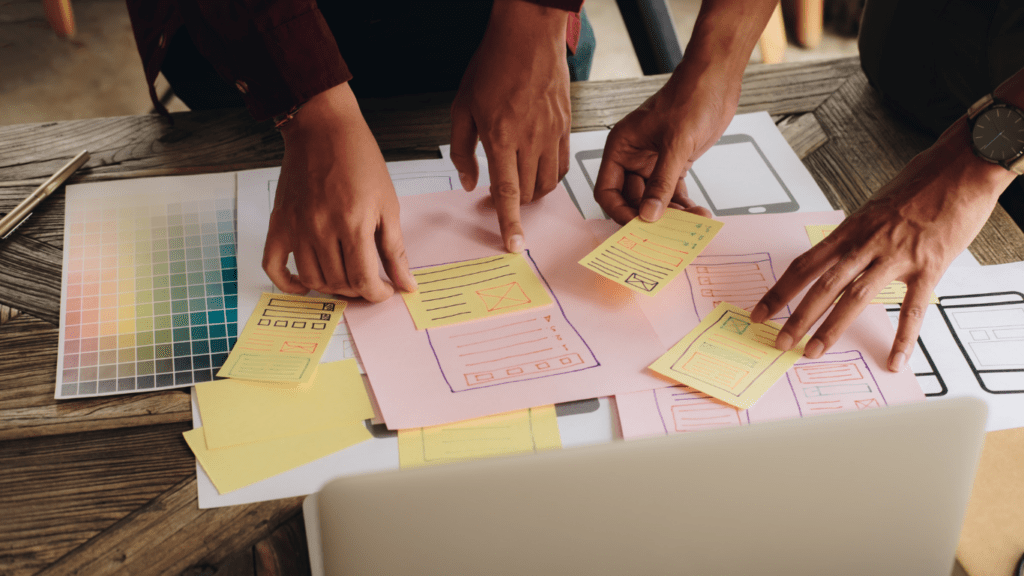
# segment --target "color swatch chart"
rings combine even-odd
[[[186,386],[211,380],[226,358],[237,337],[237,266],[235,256],[235,174],[218,174],[172,178],[158,178],[68,186],[66,209],[61,332],[55,398],[90,396]]]

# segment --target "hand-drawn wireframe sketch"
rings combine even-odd
[[[942,376],[938,371],[929,350],[922,337],[919,336],[915,347],[909,360],[908,365],[917,378],[926,396],[936,397],[945,395],[949,392]],[[895,330],[898,326],[900,304],[886,305],[886,309]]]
[[[658,222],[648,223],[637,217],[628,223],[580,261],[583,266],[622,285],[644,294],[656,295],[699,255],[722,227],[722,223],[676,209],[669,209]]]
[[[580,371],[601,365],[587,344],[565,316],[556,296],[551,293],[555,305],[485,318],[469,323],[429,328],[425,332],[445,381],[453,393]],[[524,255],[532,271],[547,285],[527,250]]]
[[[732,134],[723,136],[695,162],[689,174],[716,216],[747,214],[795,212],[801,208],[789,189],[753,138],[747,134]],[[743,166],[742,170],[721,168],[731,162],[735,166]],[[751,190],[757,193],[751,198]]]
[[[854,350],[840,353],[830,353],[817,360],[804,358],[785,374],[801,416],[855,409],[862,409],[887,405],[885,398],[874,377],[859,351]]]
[[[749,408],[763,395],[800,356],[809,336],[805,336],[796,346],[784,353],[773,346],[781,325],[774,322],[752,323],[748,312],[724,302],[687,335],[650,366],[653,371],[685,385],[698,389],[718,399],[740,408]]]
[[[690,284],[694,308],[698,318],[702,319],[723,302],[728,302],[749,312],[776,281],[771,256],[767,251],[758,253],[733,255],[699,255],[685,271],[686,276]],[[789,317],[790,313],[788,305],[781,314],[773,320],[779,321]]]
[[[723,403],[700,391],[684,386],[679,386],[650,391],[666,434],[749,424],[748,411]]]
[[[982,390],[994,394],[1024,393],[1024,315],[1024,294],[1013,291],[981,294],[956,295],[940,297],[938,309]]]
[[[693,388],[679,386],[616,396],[623,436],[627,438],[702,430],[790,418],[804,417],[827,413],[871,408],[889,405],[884,393],[859,350],[827,353],[817,360],[802,358],[754,405],[745,410],[729,405]]]
[[[412,269],[420,288],[415,292],[401,294],[418,329],[432,328],[506,314],[514,311],[551,306],[551,299],[522,254],[503,254]]]

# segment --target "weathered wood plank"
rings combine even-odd
[[[0,326],[10,321],[17,317],[20,313],[20,311],[2,304],[0,304]]]
[[[175,114],[173,125],[159,116],[122,117],[0,127],[0,182],[32,183],[46,178],[82,148],[89,149],[94,157],[71,181],[82,182],[129,174],[136,178],[139,172],[178,174],[236,170],[278,165],[284,149],[280,136],[268,122],[253,123],[243,109],[194,112]],[[753,65],[745,73],[739,111],[767,110],[776,114],[808,112],[817,107],[846,77],[860,70],[855,58],[839,60],[771,66]],[[384,150],[434,152],[438,144],[448,143],[451,93],[384,99],[368,99],[361,102],[370,125]],[[638,105],[665,82],[667,75],[637,79],[576,83],[572,87],[575,131],[609,126]]]
[[[0,328],[0,442],[24,438],[80,433],[88,431],[117,429],[138,426],[192,421],[188,391],[174,390],[88,399],[58,401],[54,399],[58,330],[49,323],[23,314]]]
[[[61,249],[39,241],[27,236],[16,233],[0,244],[0,268],[3,272],[0,282],[0,301],[55,325],[59,323],[62,261],[63,256]]]
[[[815,117],[813,113],[786,115],[775,123],[787,142],[799,158],[803,159],[826,142],[828,137]]]
[[[14,232],[14,235],[23,235],[57,248],[62,247],[63,241],[65,190],[63,185],[35,209],[28,220]],[[8,186],[0,187],[0,213],[7,213],[31,193],[36,186]]]
[[[0,573],[11,576],[34,574],[53,563],[191,475],[194,483],[194,461],[181,436],[188,424],[169,425],[0,442],[0,511]],[[148,539],[136,537],[142,545],[147,545]],[[193,484],[191,494],[194,509],[195,489]],[[169,553],[180,554],[178,549]]]
[[[914,156],[932,144],[932,137],[905,124],[886,107],[862,74],[852,76],[825,102],[814,113],[829,140],[805,158],[804,162],[832,203],[849,214],[858,208],[894,177]],[[1024,233],[1013,222],[1001,207],[997,206],[988,222],[970,246],[970,250],[983,265],[1024,260]]]
[[[241,550],[246,549],[272,532],[301,508],[301,497],[261,503],[205,510],[198,509],[196,479],[194,473],[149,503],[124,518],[41,572],[39,576],[111,574],[175,574],[183,572],[214,574],[217,566]]]

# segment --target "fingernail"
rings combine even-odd
[[[793,338],[789,334],[780,332],[776,337],[775,346],[778,350],[784,351],[788,351],[792,346],[793,342]]]
[[[661,201],[655,198],[648,198],[643,203],[640,210],[640,217],[644,220],[650,222],[656,221],[661,217],[664,207]]]
[[[888,369],[892,372],[898,372],[902,371],[905,362],[906,356],[904,352],[895,352],[890,359],[888,365]]]
[[[751,321],[758,323],[763,322],[768,316],[768,307],[762,303],[758,303],[754,308],[751,313]]]
[[[410,274],[408,284],[408,290],[406,291],[412,292],[416,292],[418,289],[418,284],[414,276]]]
[[[514,234],[516,235],[511,236],[508,242],[508,250],[514,253],[518,253],[522,252],[525,247],[525,241],[523,236],[519,234]]]
[[[819,358],[822,354],[824,350],[824,345],[822,341],[816,338],[812,338],[805,348],[804,356],[813,359]]]

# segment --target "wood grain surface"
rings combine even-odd
[[[194,461],[180,435],[191,426],[188,395],[180,390],[57,402],[53,399],[60,301],[64,190],[56,192],[9,241],[0,242],[0,574],[247,574],[307,574],[305,539],[298,498],[204,511],[198,510]],[[8,210],[82,147],[91,150],[94,159],[72,182],[237,170],[279,165],[284,150],[279,134],[267,123],[253,123],[243,110],[177,113],[172,124],[156,115],[0,127],[0,213]],[[745,76],[739,112],[767,110],[835,207],[853,211],[929,144],[929,138],[903,124],[886,110],[867,83],[855,58],[833,61],[750,67]],[[370,125],[388,160],[438,157],[437,145],[448,142],[450,93],[362,101]],[[573,131],[608,128],[664,84],[665,75],[638,79],[573,84]],[[1024,259],[1024,235],[999,208],[970,248],[985,265]],[[985,453],[1024,455],[1024,435],[991,436]],[[966,552],[979,571],[990,567],[975,559],[984,553],[976,532],[962,540],[975,547]],[[972,502],[972,514],[982,514],[993,504]]]

